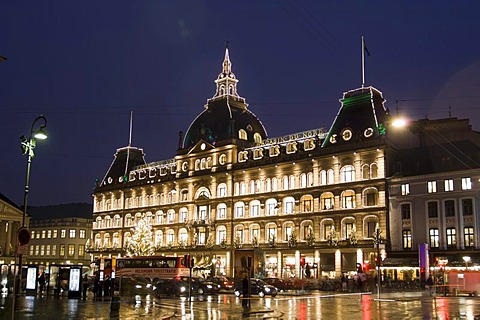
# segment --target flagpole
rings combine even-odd
[[[361,39],[362,41],[361,50],[361,54],[362,72],[362,88],[364,88],[365,84],[365,45],[364,38],[362,35]]]
[[[129,135],[129,139],[127,151],[127,157],[126,161],[125,170],[124,176],[126,176],[128,168],[129,157],[130,155],[130,151],[132,136],[132,127],[133,111],[131,111],[130,114],[130,118]]]

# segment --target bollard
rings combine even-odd
[[[118,312],[120,308],[120,297],[116,296],[113,296],[111,300],[111,311],[114,311]]]

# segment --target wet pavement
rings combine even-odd
[[[210,296],[195,296],[190,303],[187,298],[154,298],[150,295],[123,297],[117,303],[109,298],[94,301],[91,295],[86,300],[47,296],[20,296],[17,301],[17,310],[14,314],[14,319],[117,319],[275,319],[363,319],[426,319],[480,319],[480,298],[464,296],[433,297],[426,292],[383,293],[379,302],[375,294],[342,293],[332,294],[320,292],[304,294],[293,293],[281,294],[274,298],[268,297],[263,298],[252,297],[250,310],[243,312],[241,299],[230,293]],[[11,305],[12,297],[0,297],[0,319],[12,319]]]

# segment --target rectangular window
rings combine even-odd
[[[454,217],[455,215],[455,204],[454,200],[446,200],[444,204],[445,206],[445,216],[448,217]]]
[[[40,232],[37,232],[36,235],[36,239],[40,239]]]
[[[65,255],[65,245],[63,244],[61,244],[59,248],[59,253],[60,257],[64,257]]]
[[[275,236],[276,238],[276,228],[274,227],[269,227],[267,231],[268,231],[268,236],[267,241],[274,238]]]
[[[444,188],[446,192],[451,191],[453,191],[454,190],[453,179],[448,179],[444,180]]]
[[[472,199],[462,199],[462,212],[463,216],[469,216],[473,215],[473,203]]]
[[[437,228],[433,228],[429,230],[430,243],[430,247],[433,248],[439,248],[440,239],[439,238],[439,231]]]
[[[410,184],[402,184],[401,187],[401,195],[408,195],[410,194],[409,185]]]
[[[35,232],[33,229],[31,232],[31,238],[34,239],[35,237]]]
[[[437,191],[437,185],[436,181],[428,181],[427,184],[427,189],[428,193],[436,193]]]
[[[302,212],[311,212],[313,209],[313,204],[311,199],[307,199],[302,201]]]
[[[45,245],[41,245],[40,248],[40,255],[43,256],[45,255]]]
[[[410,204],[406,203],[408,204],[401,204],[401,211],[402,219],[404,220],[408,220],[412,217],[411,216]]]
[[[461,179],[462,183],[462,190],[468,190],[472,189],[472,182],[470,177],[466,177]]]
[[[438,203],[435,201],[431,201],[427,203],[428,211],[428,217],[431,218],[438,218]]]
[[[80,258],[84,256],[85,254],[85,245],[80,244],[78,247],[78,257]]]
[[[223,186],[219,188],[219,193],[218,197],[226,197],[226,188],[227,187]]]
[[[180,221],[178,222],[185,222],[187,219],[187,211],[185,210],[181,211],[180,212],[180,218],[179,216]]]
[[[218,219],[225,219],[226,217],[226,208],[222,207],[220,208],[218,208],[217,211],[218,211],[217,214]]]
[[[39,245],[36,245],[35,248],[35,255],[38,256],[39,254]]]
[[[56,245],[52,245],[52,256],[56,256],[57,252],[57,246]]]
[[[292,201],[288,201],[290,202],[285,202],[285,214],[292,214],[294,211],[294,202]]]
[[[237,206],[235,209],[235,214],[236,218],[240,218],[244,216],[244,207],[242,206]]]
[[[251,205],[250,207],[250,211],[251,213],[250,212],[251,217],[258,217],[260,213],[260,206],[257,204],[253,205]]]
[[[53,230],[52,238],[56,239],[57,237],[57,230]]]
[[[46,245],[46,256],[50,256],[51,252],[51,245]]]
[[[42,230],[42,234],[41,238],[44,239],[46,238],[46,230]]]
[[[69,232],[69,238],[75,238],[76,234],[76,230],[74,229],[70,229]]]
[[[452,247],[456,246],[456,229],[454,228],[447,228],[446,231],[446,235],[447,245],[448,247]]]
[[[74,256],[75,254],[75,245],[73,244],[69,244],[68,247],[68,256]]]
[[[403,230],[402,233],[402,239],[403,249],[411,249],[412,247],[412,239],[411,230]]]
[[[34,255],[34,246],[31,245],[29,248],[29,255],[32,256]]]
[[[353,227],[354,224],[351,222],[349,223],[345,223],[345,228],[344,233],[345,239],[348,239],[352,231]]]
[[[331,231],[331,229],[333,225],[331,224],[325,224],[323,227],[323,234],[324,238],[322,239],[327,240],[329,238]]]
[[[464,237],[465,247],[474,247],[474,228],[472,227],[465,227],[464,230]]]
[[[323,210],[328,210],[333,209],[334,205],[334,198],[330,196],[331,197],[322,197],[322,206]]]
[[[367,223],[367,237],[369,238],[373,237],[373,233],[374,234],[376,230],[376,225],[378,224],[374,221],[370,221],[368,222]]]
[[[373,206],[377,204],[377,193],[375,192],[369,192],[367,193],[366,194],[366,206]]]
[[[226,230],[219,230],[218,233],[217,244],[220,244],[221,241],[225,239],[226,241]]]
[[[52,235],[52,230],[48,230],[47,233],[47,238],[50,239]]]
[[[268,202],[266,210],[267,208],[266,215],[268,216],[275,215],[275,207],[276,207],[275,203],[269,203]]]
[[[236,238],[240,239],[241,243],[245,242],[244,241],[244,230],[242,229],[238,229],[240,230],[236,230]]]
[[[79,238],[81,239],[85,239],[86,237],[86,231],[85,229],[81,229],[80,231],[79,229]]]
[[[293,229],[291,226],[287,226],[285,229],[284,237],[284,241],[288,241],[292,233]]]
[[[62,229],[61,232],[60,238],[61,236],[61,238],[65,238],[66,236],[66,229]]]
[[[348,209],[350,209],[354,208],[354,195],[348,194],[349,195],[344,195],[342,198],[343,204],[343,208]]]

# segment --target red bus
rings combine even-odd
[[[142,257],[128,257],[116,258],[114,264],[116,277],[124,276],[127,277],[166,278],[171,278],[183,276],[189,276],[189,269],[182,264],[182,257],[149,256],[144,256]]]

